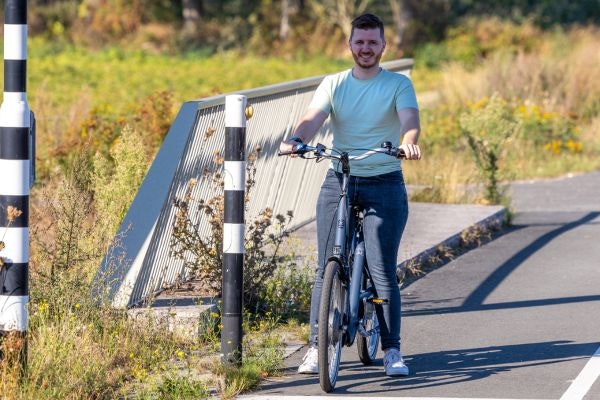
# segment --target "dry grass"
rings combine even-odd
[[[472,161],[449,151],[434,150],[433,154],[425,153],[424,158],[417,163],[405,163],[403,169],[407,182],[419,182],[420,185],[409,192],[411,201],[452,204],[477,203],[481,201],[481,194],[475,190],[473,184],[476,180],[476,169]]]
[[[456,62],[450,63],[441,69],[437,100],[427,106],[423,120],[423,159],[414,165],[405,162],[405,173],[409,183],[427,186],[425,191],[415,194],[414,199],[423,201],[454,202],[480,202],[482,196],[470,190],[477,181],[478,171],[459,132],[458,117],[466,111],[477,112],[495,94],[510,104],[519,125],[506,144],[507,150],[501,161],[502,180],[557,176],[572,172],[584,172],[600,168],[600,136],[598,135],[600,108],[600,37],[600,30],[594,26],[565,32],[559,31],[540,37],[535,46],[527,51],[497,52],[473,67]]]
[[[486,60],[473,70],[465,68],[456,62],[445,67],[439,88],[442,101],[449,104],[464,104],[477,101],[494,93],[499,93],[504,99],[518,99],[522,102],[527,101],[544,106],[550,110],[567,113],[574,112],[583,114],[598,101],[600,90],[600,71],[597,67],[600,62],[600,32],[598,28],[591,27],[576,29],[565,34],[557,34],[542,41],[538,49],[534,52],[511,54],[499,53]]]

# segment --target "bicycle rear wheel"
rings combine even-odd
[[[374,304],[365,300],[358,306],[360,307],[359,314],[359,318],[362,318],[362,322],[366,331],[371,334],[365,337],[361,334],[358,335],[357,342],[357,347],[359,358],[364,365],[370,365],[375,361],[380,339],[379,326]]]
[[[345,303],[346,290],[340,278],[340,266],[336,261],[331,261],[326,265],[324,274],[319,313],[318,336],[318,354],[319,376],[321,388],[326,392],[330,392],[334,389],[337,379],[339,368],[341,352],[341,348],[343,344]]]

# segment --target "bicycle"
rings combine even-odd
[[[294,154],[306,159],[314,159],[318,162],[324,159],[338,160],[342,166],[342,183],[337,215],[335,239],[332,256],[328,259],[324,271],[318,322],[327,321],[318,325],[318,357],[320,386],[326,392],[331,392],[335,387],[339,370],[341,351],[342,346],[352,346],[358,333],[357,347],[359,358],[364,365],[372,364],[376,356],[380,340],[379,326],[375,309],[375,304],[385,304],[389,300],[378,298],[374,287],[366,260],[362,226],[362,211],[348,202],[347,191],[350,174],[350,161],[364,159],[374,154],[381,153],[396,157],[404,157],[403,150],[392,146],[391,142],[383,142],[380,148],[367,150],[362,155],[350,156],[348,152],[340,152],[334,149],[328,149],[320,143],[315,147],[300,143],[294,146],[294,150],[289,152],[280,152],[279,156]],[[311,153],[313,157],[305,157]]]

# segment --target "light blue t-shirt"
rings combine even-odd
[[[393,146],[399,146],[400,142],[401,125],[398,116],[398,110],[405,108],[418,108],[415,92],[411,80],[405,76],[382,69],[376,77],[366,80],[355,79],[349,70],[325,77],[317,89],[309,107],[318,109],[329,114],[334,148],[355,155],[363,154],[366,149],[378,148],[384,140],[391,142]],[[373,176],[401,170],[400,161],[384,154],[377,154],[362,160],[350,162],[351,175],[362,176]],[[333,161],[331,167],[341,172],[340,163]]]

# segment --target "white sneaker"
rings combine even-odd
[[[409,370],[405,363],[399,350],[394,348],[392,348],[385,352],[384,359],[383,358],[385,373],[389,376],[405,376],[409,375]]]
[[[309,348],[303,359],[302,364],[298,368],[298,373],[303,374],[318,374],[319,371],[318,366],[318,349],[315,347],[309,347]]]

